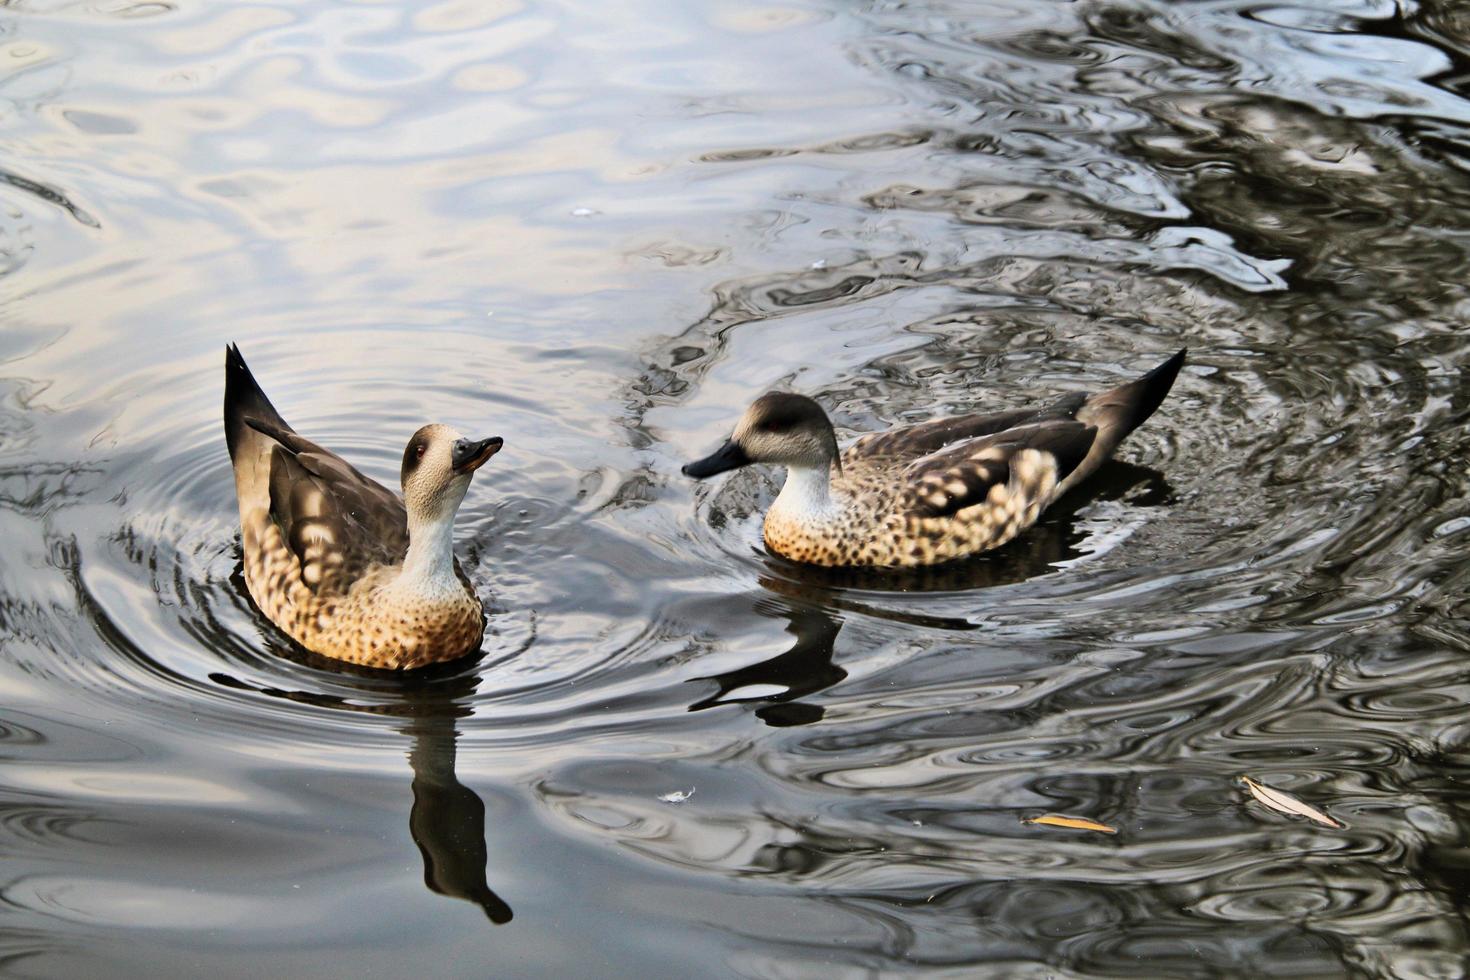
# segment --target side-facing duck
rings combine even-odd
[[[801,395],[771,391],[749,406],[728,441],[710,456],[683,466],[683,474],[700,479],[757,462],[785,465],[788,477],[764,520],[765,543],[774,552],[792,560],[826,566],[921,566],[941,563],[996,548],[1032,525],[1049,504],[1095,471],[1124,439],[1156,410],[1170,390],[1186,357],[1184,350],[1133,382],[1097,394],[1071,394],[1044,408],[946,418],[862,436],[840,454],[831,421],[816,401]]]
[[[454,659],[478,650],[483,634],[482,604],[453,556],[453,519],[476,470],[502,447],[502,438],[468,440],[447,425],[429,424],[415,432],[404,451],[401,469],[402,499],[331,452],[298,435],[276,411],[255,380],[236,346],[227,347],[224,422],[239,503],[245,581],[253,600],[266,616],[306,649],[328,657],[374,668],[407,669]]]

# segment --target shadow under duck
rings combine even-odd
[[[798,394],[770,392],[757,399],[743,415],[730,439],[711,455],[683,466],[683,474],[700,479],[757,462],[786,466],[787,479],[764,519],[764,539],[771,551],[795,561],[825,566],[912,567],[937,564],[995,549],[1035,523],[1046,507],[1097,470],[1125,437],[1152,415],[1169,392],[1187,355],[1183,350],[1135,381],[1096,394],[1071,394],[1044,408],[946,418],[862,436],[840,454],[831,421],[817,402]]]
[[[239,502],[244,575],[250,596],[265,615],[303,647],[330,658],[375,668],[408,669],[455,659],[480,649],[484,625],[481,602],[453,555],[453,520],[476,470],[503,446],[501,437],[470,441],[446,425],[429,424],[416,431],[404,451],[401,469],[402,499],[334,454],[297,434],[274,408],[253,377],[236,345],[226,349],[224,426]]]

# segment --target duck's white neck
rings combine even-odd
[[[830,481],[831,464],[825,463],[816,466],[794,465],[788,467],[786,480],[776,500],[772,506],[772,510],[780,510],[785,517],[806,523],[819,522],[832,519],[840,508],[831,490]]]
[[[434,521],[409,519],[410,544],[395,586],[399,590],[430,598],[448,595],[457,595],[463,588],[454,573],[453,537],[454,515],[453,510]]]

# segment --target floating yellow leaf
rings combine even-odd
[[[1343,829],[1345,825],[1312,806],[1297,799],[1281,791],[1268,787],[1245,776],[1239,778],[1256,800],[1269,808],[1285,814],[1302,816],[1325,826],[1336,829]]]
[[[1025,818],[1022,822],[1028,824],[1035,824],[1099,832],[1109,834],[1117,833],[1116,828],[1085,818],[1074,817],[1057,814],[1046,814],[1038,817]]]

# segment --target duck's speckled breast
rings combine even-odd
[[[268,618],[304,647],[325,656],[363,666],[387,669],[408,669],[457,658],[478,648],[483,636],[482,605],[469,587],[454,596],[422,600],[387,588],[396,578],[397,566],[373,565],[349,582],[322,582],[315,590],[304,583],[302,563],[289,548],[268,513],[262,509],[241,519],[245,578],[251,596]]]
[[[827,566],[917,567],[952,561],[1001,546],[1033,524],[1055,497],[1057,468],[1053,456],[1026,449],[1018,454],[1009,481],[992,486],[984,501],[944,516],[926,516],[905,510],[904,460],[845,458],[843,470],[832,477],[831,492],[833,507],[823,515],[811,515],[777,503],[768,511],[764,524],[764,540],[772,551],[794,561]]]
[[[764,540],[773,552],[795,561],[826,566],[887,565],[885,543],[896,528],[894,517],[895,483],[880,461],[864,460],[845,461],[843,471],[831,473],[828,505],[819,512],[784,491],[768,510],[764,523]]]

